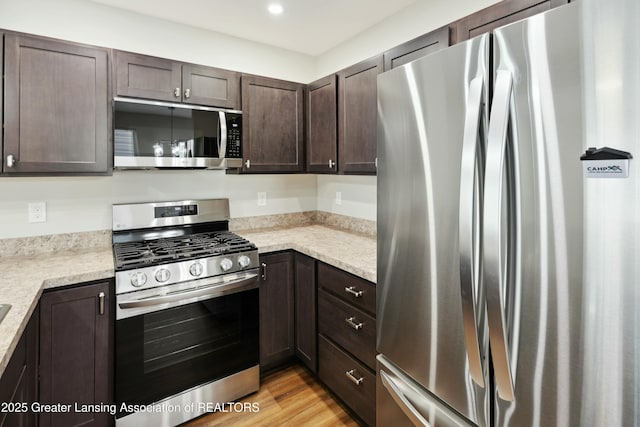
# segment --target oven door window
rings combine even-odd
[[[258,290],[254,289],[225,296],[116,321],[116,401],[120,404],[146,404],[153,403],[196,386],[216,380],[259,364],[258,307]]]

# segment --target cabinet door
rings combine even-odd
[[[182,67],[182,76],[183,102],[193,104],[235,109],[240,109],[240,75],[236,72],[208,67],[185,64]]]
[[[306,129],[307,133],[307,171],[319,173],[334,173],[338,171],[337,160],[337,86],[336,75],[331,75],[307,85],[307,125]]]
[[[5,34],[5,87],[4,110],[5,118],[4,173],[108,173],[112,162],[111,139],[108,87],[108,54],[106,50],[18,34]]]
[[[338,106],[339,150],[339,161],[341,173],[366,174],[375,174],[376,170],[377,120],[377,75],[383,71],[383,56],[379,56],[362,62],[343,70],[338,73],[339,102]]]
[[[174,102],[180,102],[182,98],[181,73],[181,63],[165,59],[119,51],[115,51],[116,87],[116,95]]]
[[[384,53],[384,70],[386,71],[400,66],[431,53],[449,46],[449,27],[445,26],[404,43],[389,50]]]
[[[314,259],[296,252],[295,257],[295,335],[296,355],[312,372],[317,373],[317,352],[316,277],[316,263]]]
[[[254,76],[242,76],[243,142],[244,172],[300,172],[304,170],[304,134],[303,93],[304,85],[296,83]]]
[[[496,28],[534,15],[549,10],[554,7],[569,3],[569,0],[504,0],[459,20],[451,25],[453,31],[451,43],[453,44],[470,39],[478,35],[491,31]]]
[[[0,411],[0,427],[7,427],[22,426],[27,427],[36,425],[36,414],[30,410],[31,404],[37,401],[38,355],[38,328],[39,324],[37,308],[28,323],[0,379],[0,402],[16,404],[19,410],[9,411]]]
[[[109,282],[76,287],[44,293],[41,299],[40,340],[40,399],[41,403],[86,404],[113,403],[113,333],[112,286]],[[40,426],[103,426],[112,424],[112,419],[108,413],[102,412],[98,413],[69,411],[58,413],[40,413]]]
[[[263,372],[289,361],[295,352],[294,341],[294,299],[293,276],[293,258],[291,252],[286,252],[261,256],[262,275],[260,286],[260,365]]]

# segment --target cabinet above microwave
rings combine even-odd
[[[173,61],[168,59],[120,51],[114,51],[116,78],[116,95],[120,96],[169,102],[182,103],[232,109],[240,109],[240,74],[233,71],[210,67]]]
[[[114,169],[180,168],[222,169],[242,167],[242,111],[220,109],[193,105],[161,102],[115,97],[114,102]]]

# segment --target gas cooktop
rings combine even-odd
[[[170,262],[229,254],[256,249],[256,246],[247,240],[229,231],[216,231],[199,233],[176,237],[118,243],[113,245],[116,270],[124,270],[161,264]]]

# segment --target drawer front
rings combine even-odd
[[[321,335],[318,342],[319,346],[319,378],[363,420],[370,426],[375,426],[376,382],[375,373],[345,353]]]
[[[374,284],[363,279],[323,263],[318,263],[318,284],[320,288],[334,294],[340,298],[375,316],[376,308],[376,288]]]
[[[375,319],[364,312],[323,291],[320,291],[318,304],[319,320],[319,333],[329,338],[366,364],[375,371],[375,362],[376,330]]]

